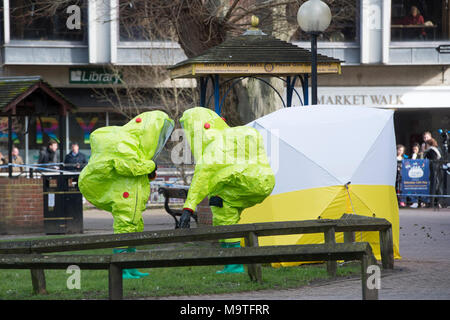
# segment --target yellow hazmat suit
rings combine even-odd
[[[91,157],[88,164],[82,171],[79,178],[79,188],[85,198],[98,208],[112,213],[114,220],[113,228],[115,233],[142,232],[144,227],[142,213],[145,209],[150,193],[150,184],[148,175],[155,171],[156,166],[154,160],[161,150],[173,130],[174,122],[163,111],[151,111],[140,114],[123,126],[111,126],[99,128],[92,133],[90,138],[91,148]]]
[[[140,114],[123,126],[111,126],[99,128],[92,133],[90,138],[91,148],[91,157],[87,165],[79,175],[79,188],[85,198],[98,208],[111,212],[114,219],[113,228],[115,233],[121,233],[142,232],[144,228],[142,213],[145,209],[150,195],[150,180],[155,176],[156,166],[154,160],[158,155],[172,132],[175,123],[163,111],[152,111]],[[127,279],[138,279],[149,275],[147,273],[142,273],[135,269],[123,269],[122,278]],[[114,253],[136,252],[136,248],[113,248]]]
[[[202,107],[197,107],[185,111],[180,121],[183,128],[196,162],[194,174],[184,206],[185,210],[193,212],[198,204],[208,195],[213,216],[213,225],[230,225],[239,223],[242,210],[261,202],[271,193],[275,183],[275,178],[267,159],[262,137],[256,129],[247,126],[229,127],[224,120],[213,111]],[[240,239],[227,239],[223,242],[236,242]]]

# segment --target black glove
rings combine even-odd
[[[182,212],[182,214],[180,218],[179,225],[180,228],[190,228],[190,219],[193,213],[194,212],[190,209],[184,208]]]
[[[157,165],[155,162],[155,168],[152,172],[148,174],[148,179],[152,181],[153,180],[156,178],[156,172],[158,168],[157,169]]]
[[[209,199],[209,205],[212,206],[216,206],[222,208],[223,206],[223,199],[217,196],[214,196]]]

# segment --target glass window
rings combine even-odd
[[[330,7],[332,18],[331,23],[327,30],[318,37],[318,41],[329,42],[357,42],[359,38],[359,26],[360,8],[358,0],[321,0],[324,2]],[[310,36],[298,27],[298,28],[291,40],[292,41],[310,41]],[[296,17],[298,9],[306,0],[302,0],[293,10],[289,10],[292,17],[287,20],[297,25],[298,25]]]
[[[48,40],[71,41],[86,41],[86,26],[85,22],[87,16],[84,3],[85,1],[78,0],[66,1],[54,8],[49,1],[43,0],[10,0],[10,36],[12,40]]]
[[[157,41],[172,40],[174,36],[169,19],[165,18],[163,14],[163,8],[161,8],[161,2],[145,1],[128,1],[120,0],[119,5],[119,19],[120,41]]]
[[[18,147],[19,153],[25,163],[25,134],[26,130],[25,125],[25,117],[12,117],[12,137],[13,147]],[[0,117],[0,158],[4,158],[7,164],[8,160],[8,117]],[[0,170],[1,171],[7,171],[6,170]]]
[[[106,115],[105,111],[100,113],[77,113],[69,115],[69,142],[71,143],[75,142],[78,143],[80,151],[86,155],[89,159],[91,153],[90,146],[90,135],[95,129],[106,126]]]
[[[43,116],[41,117],[29,117],[29,125],[28,130],[29,136],[28,140],[29,146],[29,150],[28,154],[29,158],[29,163],[33,164],[38,163],[39,158],[39,154],[41,150],[46,148],[50,140],[59,141],[59,117],[51,116]],[[61,146],[58,142],[58,150],[57,152],[59,160],[59,150]]]
[[[450,27],[449,23],[450,17],[449,5],[448,0],[392,0],[391,17],[391,41],[430,41],[449,40]]]

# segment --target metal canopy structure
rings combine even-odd
[[[65,145],[65,116],[76,109],[74,105],[55,89],[38,76],[32,77],[0,77],[0,116],[8,117],[8,153],[9,151],[8,163],[12,164],[12,117],[25,116],[59,116],[60,141],[59,142],[61,146]],[[60,147],[60,158],[64,159],[64,148]],[[12,167],[8,166],[9,177],[12,177]]]
[[[220,115],[223,102],[227,94],[235,84],[245,78],[255,78],[272,87],[281,99],[285,107],[290,107],[292,103],[292,96],[295,91],[303,105],[308,104],[308,79],[311,72],[311,55],[310,51],[264,33],[257,28],[258,19],[252,16],[252,27],[240,36],[229,38],[219,45],[212,48],[200,55],[180,62],[168,68],[172,79],[187,78],[198,78],[200,86],[200,106],[207,107],[210,99],[206,100],[206,91],[208,83],[211,79],[214,90],[214,109]],[[318,74],[340,74],[342,60],[318,54],[317,61]],[[286,102],[278,91],[266,80],[258,77],[278,77],[286,83]],[[227,92],[220,98],[220,79],[225,80],[221,83],[233,82]],[[297,78],[300,80],[303,93],[303,100],[294,88]]]

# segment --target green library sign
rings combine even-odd
[[[121,76],[120,74],[117,74],[111,71],[100,68],[69,68],[69,83],[74,84],[115,84],[122,83]]]

